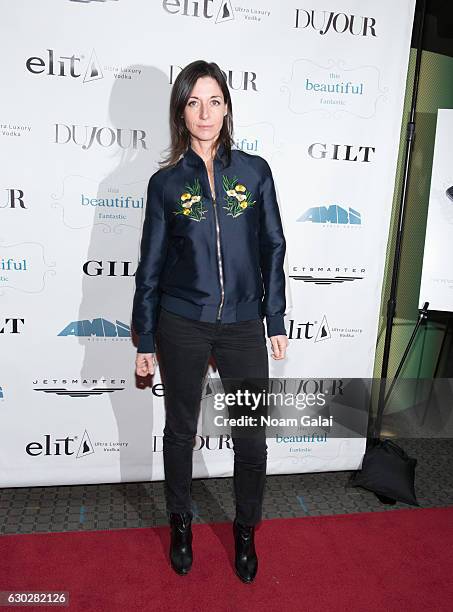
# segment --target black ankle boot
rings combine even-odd
[[[236,573],[241,580],[246,583],[252,582],[256,575],[258,567],[258,561],[255,549],[254,538],[255,526],[245,526],[238,523],[235,518],[233,525],[233,529],[235,541],[235,567]]]
[[[181,575],[187,574],[191,568],[193,559],[192,546],[191,515],[188,513],[170,513],[171,540],[170,551],[170,557],[171,565],[175,572]]]

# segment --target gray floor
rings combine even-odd
[[[0,533],[4,534],[146,527],[167,524],[165,509],[163,481],[123,484],[85,485],[0,489]],[[391,506],[382,505],[374,494],[359,488],[347,487],[350,471],[267,476],[263,513],[264,519],[327,515],[358,512],[381,511],[413,507],[401,503]],[[416,489],[420,507],[453,506],[453,440],[418,440],[398,441],[409,455],[417,458]],[[194,522],[204,523],[230,521],[234,519],[234,501],[231,477],[193,480]]]

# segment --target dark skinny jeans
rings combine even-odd
[[[268,356],[263,319],[257,319],[228,324],[197,321],[172,313],[161,307],[156,332],[156,345],[161,377],[165,387],[165,404],[166,416],[163,440],[163,450],[167,512],[188,512],[193,516],[191,499],[193,446],[196,433],[204,380],[210,356],[214,357],[223,386],[225,379],[249,378],[267,380],[269,375]],[[254,432],[253,438],[232,435],[234,455],[234,474],[233,479],[237,522],[246,525],[256,525],[261,519],[267,460],[267,447],[265,429],[261,427],[257,436]]]

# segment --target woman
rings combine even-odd
[[[171,532],[170,558],[173,569],[180,574],[187,574],[192,565],[191,496],[193,442],[196,435],[203,383],[210,356],[214,357],[222,381],[239,377],[268,379],[268,361],[263,316],[275,360],[283,360],[288,342],[284,325],[285,299],[285,281],[283,266],[286,248],[271,170],[263,158],[232,149],[232,104],[226,81],[217,64],[199,60],[191,63],[178,74],[172,89],[170,104],[171,143],[169,156],[149,181],[132,319],[138,338],[136,372],[138,376],[154,375],[156,345],[165,389],[166,417],[163,440],[166,500]],[[266,472],[267,447],[264,429],[251,439],[233,435],[236,515],[233,525],[236,573],[245,583],[255,579],[258,564],[254,541],[255,526],[260,521]]]

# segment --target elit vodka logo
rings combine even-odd
[[[355,339],[363,333],[363,328],[357,327],[353,327],[349,325],[333,325],[327,321],[327,315],[323,315],[321,321],[317,320],[311,321],[309,320],[300,322],[290,318],[288,334],[288,339],[307,341],[318,343],[327,340],[344,341]]]
[[[46,49],[46,53],[41,56],[35,56],[29,57],[26,61],[26,68],[31,74],[38,75],[79,78],[85,83],[104,78],[102,69],[95,50],[92,50],[87,63],[83,55],[79,56],[75,54],[69,55],[58,54],[54,49]]]
[[[297,322],[293,319],[290,320],[288,339],[297,340],[311,340],[315,342],[318,342],[331,339],[331,334],[326,315],[324,315],[320,323],[316,321]]]
[[[361,225],[362,222],[361,213],[355,210],[350,207],[346,209],[338,205],[332,205],[328,206],[324,206],[312,207],[306,210],[297,220],[297,222],[310,222],[315,224],[336,225]]]
[[[351,35],[361,37],[376,37],[376,19],[372,17],[361,16],[343,13],[337,13],[333,11],[317,10],[311,9],[307,10],[298,8],[295,11],[295,20],[294,27],[297,29],[312,30],[316,32],[320,35],[335,34]]]
[[[58,336],[66,336],[89,337],[105,338],[130,337],[130,326],[117,320],[113,323],[103,318],[97,318],[92,320],[88,320],[74,321],[68,324],[63,330],[58,333]]]
[[[198,17],[206,19],[214,19],[215,23],[221,23],[235,19],[231,0],[221,0],[221,2],[210,0],[162,0],[162,8],[170,15],[180,15],[192,17]]]
[[[80,53],[64,54],[54,49],[47,49],[38,55],[27,58],[25,62],[25,67],[30,74],[38,76],[54,78],[60,78],[65,77],[78,80],[79,82],[88,83],[102,79],[110,74],[114,79],[131,80],[141,76],[142,70],[140,66],[123,64],[125,65],[108,62],[101,63],[94,48],[88,54]]]
[[[28,455],[33,457],[42,456],[74,456],[78,459],[94,453],[94,447],[91,441],[87,430],[85,430],[80,441],[77,435],[73,437],[67,436],[64,438],[59,438],[46,433],[41,441],[32,441],[26,445],[25,450]]]

